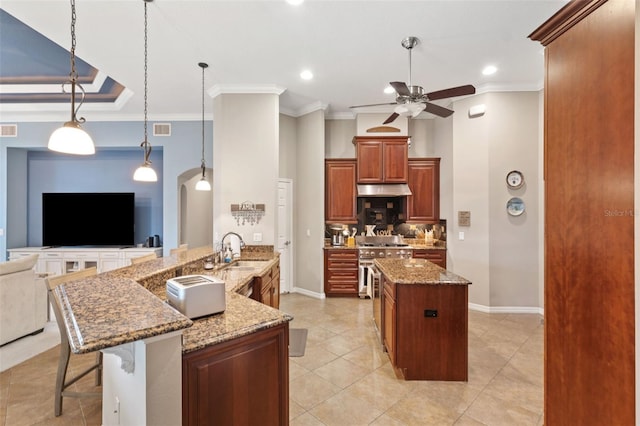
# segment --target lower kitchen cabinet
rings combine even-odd
[[[280,279],[280,266],[278,261],[272,268],[263,275],[253,279],[253,291],[256,296],[256,300],[264,304],[272,307],[278,309],[279,305]]]
[[[413,248],[413,258],[419,258],[428,260],[432,262],[445,269],[446,269],[446,250],[438,249],[417,249]]]
[[[396,325],[396,314],[395,291],[395,284],[390,282],[383,277],[384,308],[383,311],[383,344],[386,349],[392,364],[396,365],[396,337],[395,333]]]
[[[383,342],[397,376],[406,380],[468,381],[468,289],[466,285],[400,284],[391,282],[383,273],[382,279],[383,283],[382,303],[384,307],[382,314]]]
[[[274,327],[270,328],[183,355],[182,361],[183,425],[271,425],[276,426],[289,424],[289,393],[288,346],[289,324],[285,323]]]
[[[324,291],[326,296],[349,296],[358,297],[358,250],[354,249],[324,249]]]

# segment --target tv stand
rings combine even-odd
[[[162,256],[162,247],[153,247],[149,248],[143,247],[105,246],[100,247],[96,246],[60,247],[46,246],[44,247],[28,247],[9,249],[9,259],[15,259],[33,254],[39,254],[38,261],[36,265],[36,273],[43,273],[53,275],[59,275],[95,266],[99,273],[105,272],[130,265],[132,258],[143,256],[150,253],[154,253],[158,256]]]

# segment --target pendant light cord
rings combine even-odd
[[[70,54],[71,70],[69,76],[70,78],[68,82],[71,86],[71,121],[74,122],[83,123],[86,121],[83,117],[77,118],[77,113],[84,101],[85,97],[85,91],[80,83],[77,82],[78,78],[75,59],[76,39],[75,27],[77,18],[76,13],[75,0],[71,0],[71,45]],[[76,86],[80,89],[82,97],[77,107],[75,107]],[[63,83],[62,88],[63,92],[66,93]]]
[[[147,119],[148,113],[148,97],[147,93],[148,89],[148,38],[147,34],[148,30],[147,5],[148,0],[144,0],[144,139],[141,146],[144,148],[144,160],[145,164],[150,164],[149,157],[152,149],[148,141]]]
[[[208,63],[201,62],[197,64],[202,68],[202,118],[201,122],[202,142],[202,151],[201,160],[202,176],[204,180],[206,167],[205,160],[205,146],[204,148],[205,140],[205,75],[204,70],[208,67]]]

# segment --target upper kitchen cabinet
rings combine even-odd
[[[356,146],[357,160],[357,183],[407,183],[408,169],[407,163],[408,157],[408,137],[404,136],[400,137],[360,137],[356,136],[353,141]]]
[[[440,187],[439,182],[439,178],[440,174],[439,170],[440,158],[421,158],[408,160],[408,185],[413,195],[407,196],[407,223],[438,223],[440,218],[439,215],[439,202],[440,196],[439,191]]]
[[[345,223],[343,224],[357,223],[356,164],[356,159],[334,159],[332,160],[325,160],[325,219],[327,223]]]

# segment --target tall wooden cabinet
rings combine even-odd
[[[325,160],[325,221],[328,223],[345,223],[343,224],[357,223],[357,203],[356,180],[356,159],[332,159],[330,160]]]
[[[551,425],[635,425],[635,356],[634,262],[638,245],[634,240],[634,141],[634,72],[635,2],[631,0],[589,0],[569,3],[529,36],[545,45],[544,132],[545,234],[545,332],[544,423]],[[595,244],[585,236],[595,234],[607,244]]]
[[[371,137],[355,136],[354,141],[356,146],[357,168],[357,183],[406,183],[408,175],[407,163],[408,155],[408,137],[404,136],[400,137]]]
[[[439,212],[440,189],[439,178],[440,172],[439,170],[440,158],[419,158],[417,159],[408,159],[408,185],[413,195],[407,196],[407,214],[406,223],[427,223],[432,224],[440,222]]]

